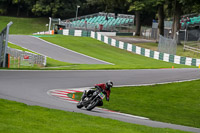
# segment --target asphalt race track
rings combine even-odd
[[[76,104],[48,95],[47,92],[54,89],[68,89],[88,87],[92,87],[94,84],[106,82],[107,80],[111,80],[114,82],[114,86],[137,85],[143,85],[159,83],[175,82],[191,80],[196,79],[200,79],[200,69],[146,69],[142,70],[94,70],[86,71],[82,70],[74,71],[41,71],[43,70],[35,71],[24,71],[0,70],[0,98],[12,100],[25,103],[31,105],[37,105],[45,107],[80,113],[114,119],[126,122],[133,123],[155,127],[170,128],[182,130],[187,131],[198,132],[200,133],[200,129],[196,128],[177,125],[153,121],[146,119],[141,119],[133,116],[117,114],[112,112],[107,111],[96,108],[91,111],[87,111],[84,109],[77,109]],[[66,62],[84,64],[109,64],[109,63],[90,57],[86,56],[70,50],[66,49],[44,41],[39,39],[35,37],[23,35],[9,35],[9,41],[13,43],[49,57],[62,61]],[[112,100],[112,92],[111,96],[110,100]]]
[[[45,41],[39,38],[31,36],[25,35],[9,35],[9,42],[31,50],[41,54],[52,58],[60,61],[72,63],[85,64],[112,64],[98,59],[81,54],[76,52],[53,44]]]
[[[133,85],[149,84],[170,82],[187,80],[196,79],[200,79],[200,69],[146,69],[144,70],[110,70],[106,71],[102,70],[81,71],[16,71],[0,70],[0,98],[12,100],[25,103],[31,105],[37,105],[45,107],[57,109],[74,112],[78,112],[91,115],[114,119],[122,121],[155,127],[170,128],[182,130],[187,131],[198,132],[200,133],[200,129],[198,128],[189,127],[171,124],[159,122],[122,115],[121,115],[106,111],[97,109],[96,108],[92,111],[87,111],[84,109],[77,109],[76,104],[53,97],[48,95],[47,92],[48,90],[57,89],[65,89],[76,88],[89,87],[96,83],[104,82],[108,80],[112,80],[114,82],[114,86]],[[110,100],[112,100],[112,92],[111,96]]]

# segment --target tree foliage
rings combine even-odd
[[[0,15],[24,16],[29,16],[33,17],[38,16],[38,17],[45,16],[65,18],[72,18],[76,16],[77,5],[80,5],[78,16],[90,14],[100,12],[114,13],[119,14],[117,13],[122,13],[126,14],[127,13],[136,15],[136,35],[140,35],[141,24],[145,24],[150,21],[150,25],[152,19],[157,17],[159,21],[159,28],[160,34],[164,34],[164,19],[169,18],[174,21],[173,28],[173,33],[175,36],[175,32],[179,30],[180,17],[184,14],[196,13],[200,13],[200,0],[0,0]]]
[[[107,12],[120,13],[127,13],[129,6],[127,1],[123,0],[87,0],[87,4],[92,6],[95,7],[101,11]]]
[[[128,0],[128,1],[130,4],[129,11],[134,11],[132,10],[136,11],[140,11],[144,10],[145,6],[145,2],[143,1],[138,1]]]
[[[49,15],[53,17],[55,17],[57,15],[59,8],[63,6],[65,4],[60,0],[40,0],[36,2],[33,6],[32,11],[36,16]]]
[[[163,5],[167,8],[167,12],[165,12],[165,16],[172,17],[172,13],[174,10],[174,1],[177,1],[175,0],[0,0],[0,13],[1,15],[30,16],[46,16],[61,17],[65,17],[69,16],[70,17],[75,15],[77,5],[81,5],[80,11],[80,15],[88,14],[101,11],[107,12],[120,13],[135,13],[136,11],[140,11],[141,15],[143,15],[147,13],[155,13],[155,11],[157,11],[159,6]],[[200,0],[177,0],[182,6],[182,13],[186,14],[189,13],[195,13],[200,12]]]

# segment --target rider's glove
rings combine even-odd
[[[109,101],[109,97],[106,97],[106,100]]]

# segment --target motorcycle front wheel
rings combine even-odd
[[[90,111],[98,105],[99,101],[98,97],[97,99],[88,105],[86,109],[89,111]]]
[[[77,108],[82,108],[83,106],[82,102],[80,102],[77,104]]]

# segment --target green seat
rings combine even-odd
[[[96,23],[97,17],[94,17],[93,23]]]
[[[105,20],[105,17],[103,16],[101,16],[99,21],[101,21]]]
[[[115,21],[115,19],[112,19],[111,23],[110,21],[110,26],[113,26]]]
[[[125,22],[125,18],[123,18],[121,22],[121,24],[124,24]]]
[[[116,25],[119,20],[119,18],[115,19],[114,25]]]
[[[103,21],[102,25],[103,23],[103,25],[107,23],[107,21]]]
[[[101,16],[98,16],[95,22],[98,22],[100,20]]]
[[[91,22],[92,18],[89,18],[87,22]]]
[[[107,24],[106,25],[105,23],[104,28],[107,28]]]
[[[129,19],[129,22],[132,23],[133,21],[133,19]]]
[[[95,18],[93,17],[90,21],[90,23],[94,23],[93,22]]]
[[[129,19],[126,19],[125,22],[126,24],[129,23]]]

